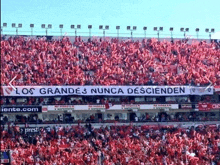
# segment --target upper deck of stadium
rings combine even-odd
[[[137,38],[128,39],[106,38],[101,38],[95,37],[91,38],[85,37],[54,37],[49,36],[45,37],[15,36],[2,36],[1,45],[2,66],[1,81],[3,85],[8,85],[9,81],[15,77],[14,85],[105,85],[186,85],[190,84],[195,85],[206,85],[211,83],[213,85],[220,85],[220,46],[218,42],[206,40],[182,40],[176,39],[171,41],[168,39],[160,39],[160,41],[154,38],[149,39]]]

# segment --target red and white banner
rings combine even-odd
[[[220,109],[220,103],[215,104],[213,103],[199,103],[198,105],[198,109],[201,111],[206,111]]]
[[[214,87],[215,91],[216,92],[220,92],[220,86],[216,86]]]
[[[214,104],[211,104],[211,109],[220,109],[220,103],[215,103],[217,104],[212,103]]]
[[[48,106],[42,106],[42,112],[48,112]]]
[[[9,163],[9,159],[1,159],[1,163],[6,164],[4,163]]]
[[[201,111],[209,111],[210,110],[210,106],[209,103],[199,103],[198,105],[198,109]]]

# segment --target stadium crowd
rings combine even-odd
[[[25,164],[34,165],[78,165],[87,164],[93,165],[97,164],[112,165],[151,165],[155,164],[160,165],[202,165],[220,165],[220,128],[216,125],[200,125],[196,127],[185,128],[181,127],[152,125],[138,126],[129,125],[127,126],[118,126],[116,125],[107,127],[93,128],[90,124],[86,124],[84,127],[79,124],[78,126],[68,126],[64,127],[60,126],[41,128],[39,132],[40,133],[24,134],[24,132],[19,132],[19,127],[15,126],[11,127],[7,130],[1,130],[1,150],[10,149],[12,153],[12,164],[15,165]]]
[[[185,40],[172,42],[168,41],[161,42],[154,39],[139,41],[108,39],[104,40],[95,38],[84,41],[78,36],[73,43],[68,37],[64,37],[60,40],[49,40],[46,38],[40,38],[36,39],[19,36],[5,39],[1,36],[1,64],[2,68],[1,77],[1,81],[2,85],[7,85],[15,77],[14,85],[185,85],[189,84],[194,85],[206,85],[212,83],[213,86],[220,85],[220,46],[218,42],[206,43],[205,41],[189,43]],[[25,133],[17,126],[8,126],[7,130],[2,127],[0,131],[1,151],[10,149],[12,153],[12,164],[17,165],[23,164],[38,165],[80,165],[84,164],[93,165],[97,164],[112,165],[122,165],[126,164],[131,165],[177,165],[196,165],[205,164],[220,165],[220,127],[215,125],[186,128],[170,126],[169,127],[154,125],[137,127],[132,125],[128,126],[114,126],[97,128],[93,128],[90,124],[83,128],[80,124],[77,126],[69,126],[65,127],[59,126],[41,128],[39,132]],[[49,104],[56,105],[71,104],[75,105],[82,104],[107,104],[103,98],[99,98],[92,100],[85,98],[81,100],[72,98],[64,97],[58,99],[50,98],[35,98],[31,97],[26,99],[8,98],[1,99],[1,105],[45,105]],[[179,113],[173,119],[177,121],[194,121],[202,117],[195,114],[183,114]],[[32,118],[21,118],[21,123],[27,123],[27,120],[38,123],[37,115],[33,115]],[[167,116],[161,116],[153,119],[153,121],[167,121],[172,120]],[[130,99],[121,100],[118,102],[129,103],[135,103],[135,101]],[[161,99],[165,102],[165,98],[155,99],[155,102],[161,102]],[[9,124],[7,117],[4,117],[4,122]],[[188,99],[180,102],[192,102]],[[209,117],[205,115],[205,120]],[[69,119],[65,122],[70,123]]]
[[[72,44],[69,38],[64,37],[60,40],[48,40],[45,38],[40,38],[36,39],[19,36],[1,40],[1,55],[3,72],[1,72],[2,84],[7,86],[11,79],[17,76],[14,85],[154,85],[184,85],[182,84],[204,85],[212,83],[212,85],[220,85],[220,44],[215,42],[209,43],[203,42],[194,42],[190,44],[185,40],[172,42],[168,41],[161,42],[153,39],[138,41],[111,39],[101,40],[103,39],[94,38],[88,41],[83,41],[80,37],[76,37]]]

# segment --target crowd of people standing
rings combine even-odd
[[[186,40],[173,42],[167,41],[159,41],[152,39],[140,41],[124,40],[119,40],[115,38],[105,40],[94,38],[84,42],[80,37],[76,37],[73,43],[67,36],[59,40],[48,40],[45,38],[27,38],[20,36],[18,37],[11,37],[1,41],[1,49],[2,65],[3,71],[1,72],[2,84],[7,85],[16,75],[15,85],[153,85],[184,85],[188,84],[197,85],[204,85],[212,83],[212,85],[220,85],[220,48],[219,44],[214,42],[210,43],[203,41],[199,42],[197,41],[189,44]]]
[[[64,127],[60,126],[41,128],[37,134],[24,134],[24,132],[20,132],[18,126],[12,127],[7,131],[5,130],[1,130],[1,150],[8,149],[12,150],[12,164],[47,165],[77,165],[88,164],[93,165],[97,164],[112,165],[119,165],[123,164],[134,165],[151,165],[155,164],[162,165],[177,165],[202,165],[200,164],[208,165],[220,165],[220,129],[218,125],[201,125],[197,127],[183,128],[182,127],[150,125],[136,126],[131,125],[117,126],[118,125],[95,128],[88,124],[84,127],[79,124],[78,126],[68,126]]]

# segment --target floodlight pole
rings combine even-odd
[[[163,27],[160,27],[159,29],[156,27],[154,27],[154,31],[157,31],[158,40],[159,42],[159,36],[160,38],[159,34],[160,36],[160,31],[163,31]]]
[[[197,34],[197,41],[199,37],[198,31]]]
[[[62,28],[60,28],[61,38],[62,36]]]
[[[184,30],[184,37],[186,40],[186,32],[188,32],[188,30]]]
[[[16,35],[18,35],[18,29],[16,27]]]
[[[7,23],[3,23],[3,25],[1,27],[1,33],[3,36],[3,28],[6,28],[7,27]]]
[[[183,33],[184,31],[184,38],[186,38],[186,32],[188,32],[184,29]]]
[[[89,29],[89,37],[91,40],[91,29]]]
[[[103,37],[105,41],[105,29],[103,29]]]
[[[211,32],[209,32],[209,33],[210,43],[211,41]]]
[[[158,40],[159,42],[159,30],[157,30]]]
[[[14,27],[16,28],[16,35],[18,35],[18,27]]]
[[[103,30],[103,38],[105,42],[105,31],[109,29],[109,26],[105,26],[105,28],[101,27],[98,29]],[[101,25],[100,24],[100,26],[101,26]]]
[[[103,30],[103,39],[105,42],[105,29],[101,29]]]
[[[45,27],[46,37],[48,34],[48,30],[46,29],[49,29]]]
[[[146,38],[146,30],[144,30],[145,40]]]
[[[159,34],[160,30],[154,30],[157,31],[158,40],[159,42]]]
[[[33,28],[31,28],[31,36],[33,36]]]
[[[15,23],[13,23],[12,26],[12,28],[16,28],[16,35],[18,35],[18,28],[21,28],[22,26],[22,24],[18,24],[17,28]]]
[[[50,28],[45,28],[46,30],[46,37],[48,34],[48,29]]]
[[[214,29],[210,29],[212,30],[210,32],[209,29],[206,29],[206,32],[209,33],[209,38],[211,43],[211,33],[214,33]]]
[[[44,30],[45,28],[46,36],[48,35],[48,29],[53,27],[49,27],[49,24],[48,27],[45,27],[45,24],[41,24],[43,25],[41,26]]]
[[[171,40],[173,40],[173,34],[171,30]]]
[[[131,39],[133,42],[133,31],[134,30],[130,29],[131,33]]]
[[[73,28],[71,24],[71,29],[74,29],[75,31],[75,39],[77,36],[77,29],[79,29],[81,28],[78,28],[78,24],[76,28],[75,29],[73,24]]]
[[[119,40],[119,29],[117,29],[117,37]]]

